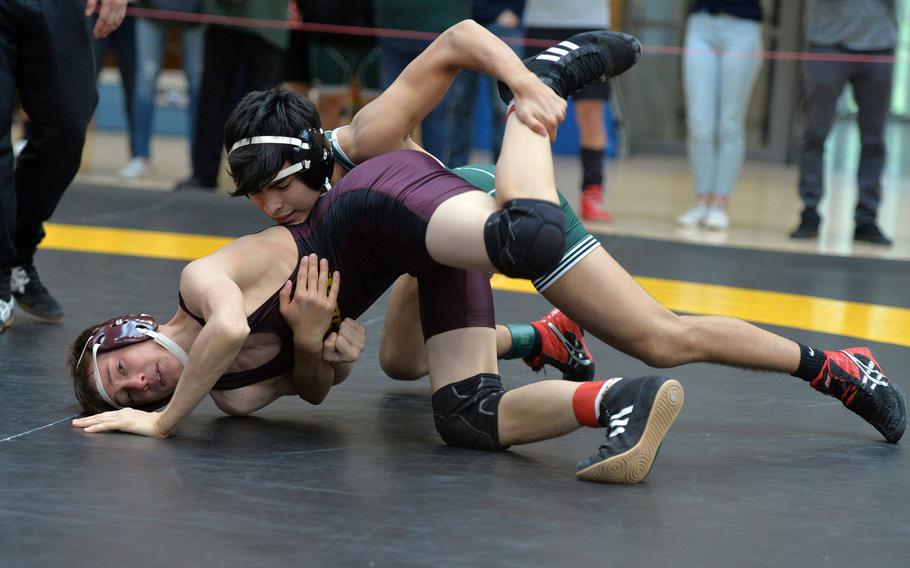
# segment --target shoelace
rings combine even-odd
[[[0,300],[0,322],[6,322],[11,317],[13,309],[14,304],[14,300],[12,298],[8,301]]]

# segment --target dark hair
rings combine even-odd
[[[85,329],[78,335],[71,347],[69,356],[68,365],[72,376],[75,395],[84,411],[94,414],[115,409],[104,401],[97,391],[94,383],[92,370],[93,358],[91,354],[91,346],[88,346],[87,352],[83,355],[86,344],[92,334],[98,329],[100,324],[96,324]],[[82,361],[78,361],[81,355]]]
[[[321,121],[315,105],[307,98],[283,88],[276,88],[265,91],[255,91],[245,95],[230,115],[224,128],[224,147],[228,153],[234,143],[242,139],[262,135],[297,137],[307,128],[321,129]],[[228,156],[228,167],[236,188],[230,195],[249,195],[263,190],[286,162],[293,162],[292,146],[280,144],[254,144],[240,148]]]

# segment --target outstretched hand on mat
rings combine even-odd
[[[99,432],[118,431],[156,438],[166,438],[167,436],[158,426],[159,413],[147,412],[130,408],[125,408],[117,411],[111,411],[73,420],[72,425],[79,428],[83,428],[85,432],[92,433]]]

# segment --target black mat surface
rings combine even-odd
[[[594,452],[603,439],[601,431],[582,430],[566,437],[495,454],[444,447],[433,428],[428,382],[402,383],[386,379],[376,363],[385,298],[365,314],[369,343],[354,374],[317,407],[287,397],[249,418],[226,418],[207,400],[169,441],[116,434],[86,435],[63,420],[78,412],[64,368],[64,350],[84,325],[116,313],[144,309],[164,319],[173,314],[181,262],[42,250],[37,261],[44,280],[64,304],[68,316],[59,324],[42,323],[22,313],[0,342],[0,566],[491,566],[904,566],[910,553],[910,456],[903,445],[887,445],[869,425],[792,377],[695,364],[669,372],[686,386],[686,407],[667,437],[651,475],[638,487],[596,485],[575,480],[574,463]],[[844,299],[907,306],[907,296],[896,290],[910,272],[908,263],[839,259],[671,244],[615,237],[606,240],[609,250],[635,274],[820,295]],[[172,194],[79,187],[68,193],[53,221],[237,236],[267,225],[247,203],[209,194]],[[549,309],[542,297],[497,291],[496,306],[500,321],[529,321]],[[649,373],[651,369],[597,341],[590,342],[602,377]],[[910,351],[892,345],[871,344],[887,372],[906,389]],[[856,341],[801,331],[771,328],[794,339],[823,347],[850,347]],[[519,362],[502,364],[505,383],[512,388],[538,378]]]

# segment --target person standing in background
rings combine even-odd
[[[373,0],[376,25],[380,28],[440,33],[460,21],[471,17],[471,0]],[[379,36],[379,83],[382,90],[388,88],[409,63],[429,45],[430,40],[409,39]],[[421,145],[426,151],[440,159],[445,158],[447,139],[447,114],[451,98],[447,94],[424,119],[421,124]]]
[[[103,0],[93,29],[89,18],[100,4],[95,0],[56,0],[52,2],[0,2],[0,157],[0,333],[12,323],[17,302],[26,311],[44,319],[57,320],[63,316],[62,308],[40,281],[34,262],[37,246],[44,237],[43,222],[50,217],[79,168],[88,124],[98,100],[92,37],[104,38],[119,27],[126,12],[126,0]],[[29,138],[14,168],[11,141],[11,125],[16,91],[30,119]]]
[[[121,81],[123,105],[127,126],[129,146],[129,154],[131,159],[136,156],[137,144],[133,108],[137,59],[136,44],[135,17],[125,17],[120,26],[110,34],[102,38],[95,38],[94,43],[95,77],[97,82],[110,51],[114,52]],[[132,5],[136,0],[128,0],[128,4]],[[93,16],[93,22],[97,22],[98,16]]]
[[[893,244],[878,227],[877,216],[881,194],[881,178],[886,156],[884,133],[889,110],[892,86],[893,62],[836,60],[837,56],[892,56],[897,43],[896,0],[807,0],[805,8],[805,31],[808,51],[832,58],[804,61],[802,65],[805,95],[805,124],[799,159],[799,194],[803,204],[800,225],[789,235],[795,239],[817,238],[821,218],[817,209],[824,192],[824,144],[835,118],[837,102],[845,84],[850,83],[856,105],[861,147],[857,178],[859,196],[854,215],[855,226],[854,240],[887,246]]]
[[[243,93],[279,86],[283,78],[284,53],[288,46],[289,36],[287,28],[260,27],[243,27],[214,24],[209,24],[205,32],[202,80],[199,95],[200,104],[198,108],[192,147],[192,175],[175,186],[175,190],[216,189],[222,152],[221,146],[224,124],[234,104]],[[210,15],[265,20],[287,20],[289,16],[288,2],[275,0],[203,0],[203,12]],[[243,69],[242,93],[235,92],[237,73]]]
[[[607,143],[607,135],[604,120],[604,101],[609,100],[610,88],[606,82],[587,86],[573,96],[575,118],[579,129],[580,158],[583,172],[582,186],[581,215],[583,220],[609,222],[612,216],[603,208],[602,201],[604,179],[604,154]],[[527,0],[525,11],[526,38],[537,40],[553,40],[554,44],[582,31],[597,29],[610,29],[610,0]],[[535,56],[549,48],[529,45],[524,48],[527,56]]]
[[[182,46],[181,58],[187,82],[190,149],[193,147],[194,129],[203,61],[203,28],[201,24],[139,17],[135,21],[136,51],[136,72],[133,92],[131,130],[133,156],[129,163],[118,172],[120,176],[129,179],[143,177],[151,172],[150,157],[157,84],[162,67],[166,36],[170,30],[180,34]],[[201,10],[202,0],[140,0],[139,7],[160,10],[195,13]]]
[[[710,229],[725,230],[729,225],[727,206],[740,172],[745,153],[745,121],[751,95],[762,61],[758,53],[762,47],[761,24],[763,13],[759,0],[697,0],[692,6],[686,25],[683,71],[688,135],[688,152],[694,179],[694,187],[698,202],[695,207],[676,218],[682,226],[695,226],[701,224]]]
[[[474,113],[480,74],[464,69],[455,78],[450,91],[447,125],[448,133],[446,151],[442,160],[450,168],[465,166],[469,161],[474,138]],[[506,40],[523,38],[524,32],[522,22],[525,0],[473,0],[473,19],[497,36]],[[504,131],[506,107],[499,97],[496,82],[485,78],[492,116],[490,147],[494,164],[498,160]],[[519,57],[523,57],[524,47],[518,43],[509,44]]]

